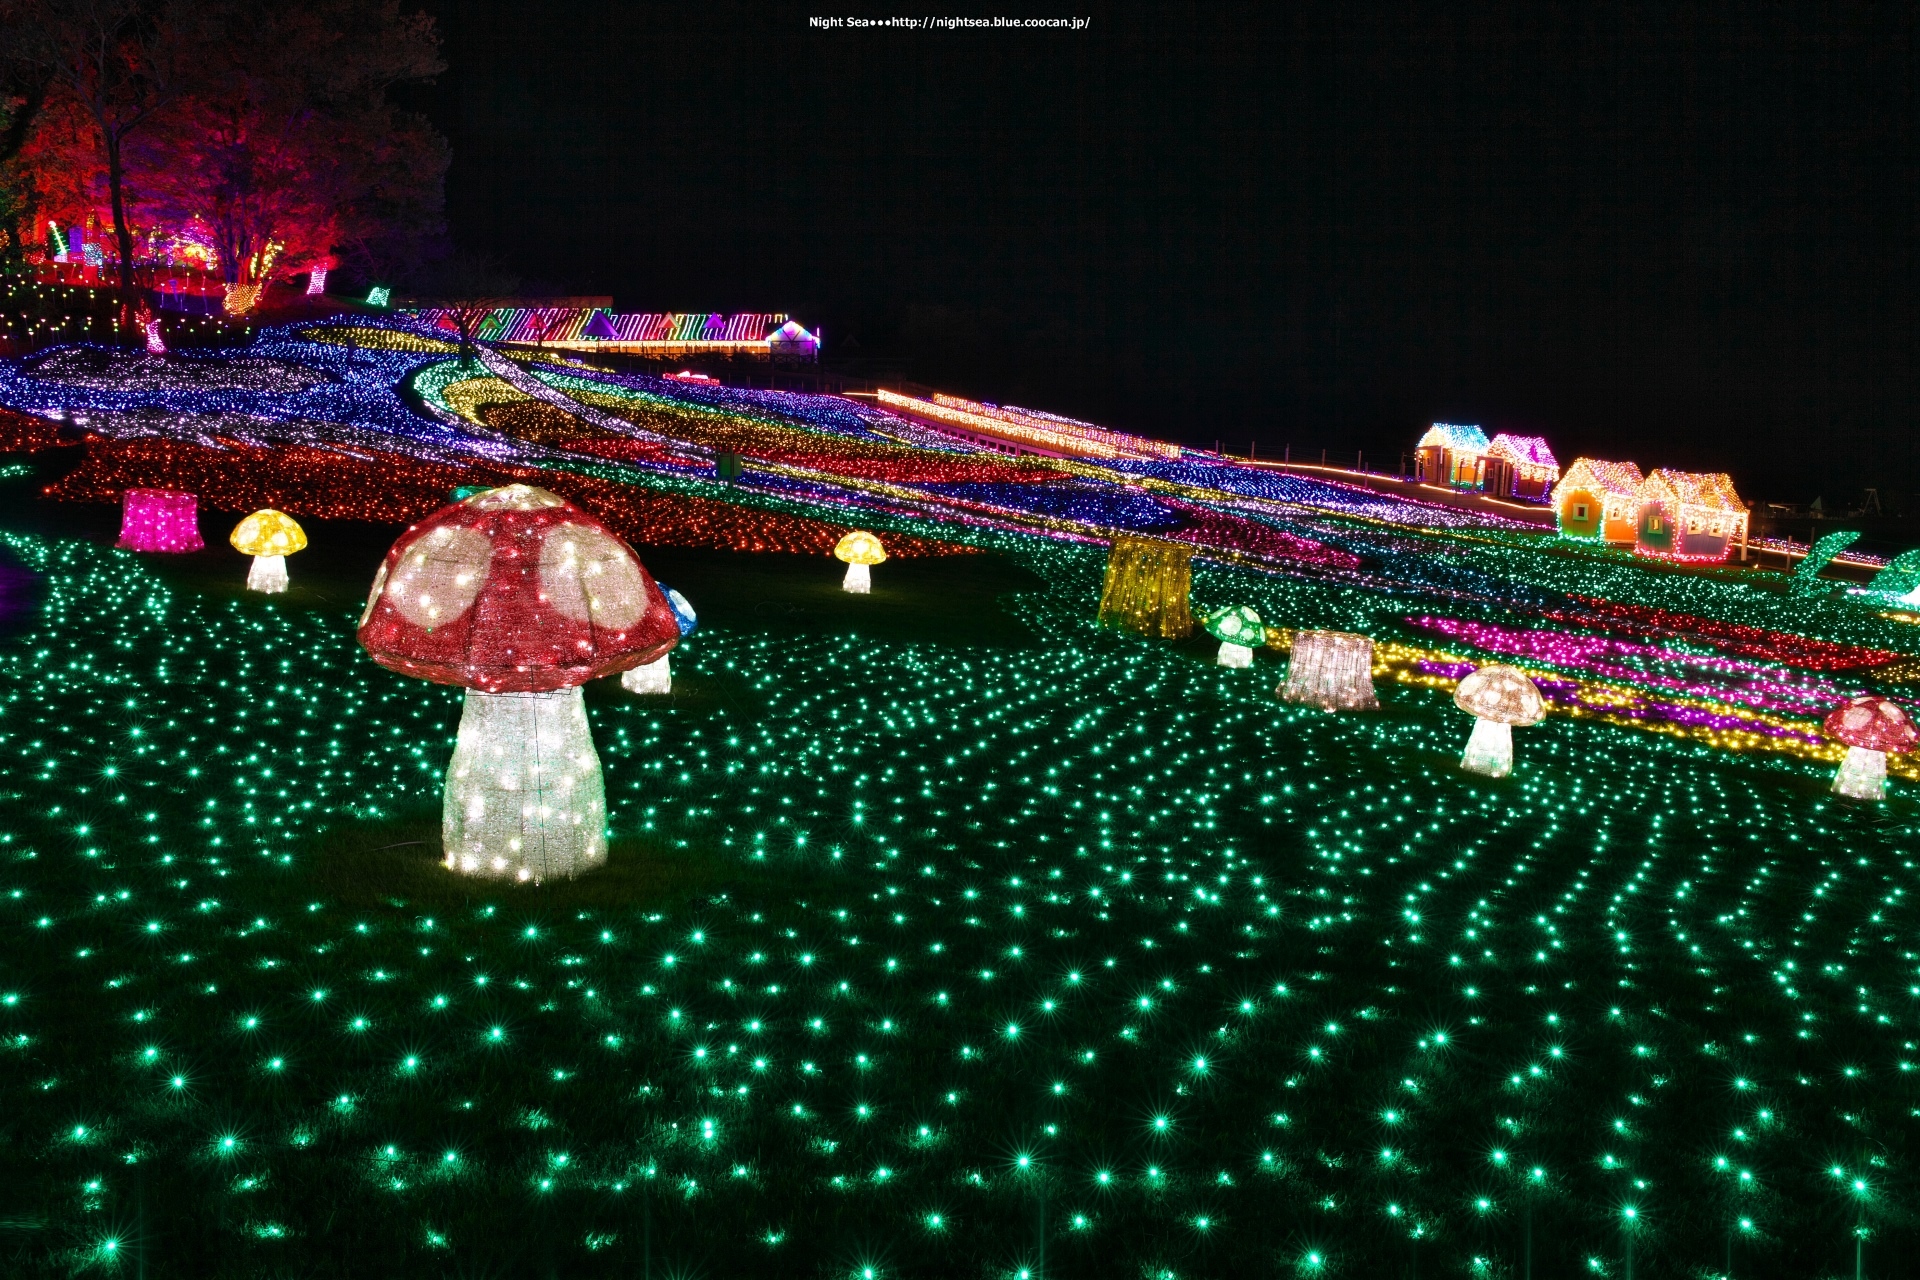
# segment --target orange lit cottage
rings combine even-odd
[[[1544,438],[1500,433],[1494,436],[1484,458],[1484,490],[1494,496],[1546,503],[1561,473],[1558,462]]]
[[[1490,444],[1480,427],[1469,425],[1434,423],[1421,438],[1415,450],[1417,480],[1425,483],[1461,489],[1481,489],[1485,477],[1485,457]]]
[[[1689,562],[1724,562],[1736,541],[1745,550],[1749,520],[1748,509],[1735,492],[1731,479],[1724,473],[1688,473],[1659,468],[1650,473],[1639,485],[1635,497],[1637,520],[1635,551],[1637,555]]]
[[[1644,479],[1636,463],[1612,462],[1583,457],[1576,460],[1559,479],[1551,497],[1562,535],[1632,546],[1636,541],[1638,502],[1637,496]]]

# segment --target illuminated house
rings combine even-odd
[[[1636,554],[1673,560],[1703,562],[1723,562],[1736,541],[1745,547],[1750,514],[1725,473],[1688,473],[1659,468],[1643,479],[1636,493]]]
[[[1555,485],[1551,499],[1562,535],[1628,545],[1635,544],[1638,507],[1637,495],[1644,478],[1636,464],[1629,462],[1611,462],[1583,457],[1576,460]]]
[[[1463,489],[1479,489],[1484,483],[1485,459],[1489,446],[1487,438],[1478,426],[1434,423],[1421,438],[1416,448],[1416,475],[1421,482]]]
[[[1547,501],[1560,475],[1559,464],[1543,437],[1496,434],[1486,452],[1484,467],[1484,489],[1492,495],[1541,502]]]

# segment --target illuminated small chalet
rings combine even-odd
[[[1496,434],[1486,452],[1483,465],[1483,489],[1492,496],[1539,502],[1547,501],[1560,475],[1559,463],[1543,437]]]
[[[1434,423],[1421,438],[1416,448],[1416,476],[1421,482],[1461,489],[1479,489],[1484,485],[1485,458],[1489,448],[1488,439],[1478,426]]]
[[[1647,475],[1636,491],[1636,555],[1690,562],[1723,562],[1736,542],[1745,550],[1750,514],[1726,473],[1688,473],[1659,468]]]
[[[1554,488],[1551,499],[1562,535],[1628,545],[1636,543],[1638,491],[1644,479],[1636,463],[1616,462],[1580,457],[1565,471]]]

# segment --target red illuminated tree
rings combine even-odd
[[[398,0],[310,0],[297,6],[232,1],[223,5],[198,50],[203,83],[141,141],[138,158],[144,191],[161,217],[175,221],[195,220],[207,229],[229,283],[250,283],[323,265],[340,252],[364,251],[371,242],[396,232],[437,230],[448,151],[445,142],[421,118],[397,110],[387,98],[393,85],[429,78],[443,69],[431,17],[401,11]]]
[[[155,120],[186,89],[189,53],[204,30],[206,10],[200,0],[31,0],[18,6],[10,39],[13,57],[45,74],[53,91],[55,111],[81,122],[91,134],[112,212],[123,306],[130,308],[133,289],[133,241],[127,217],[126,175],[129,143]]]
[[[31,9],[31,0],[0,0],[0,262],[17,261],[23,247],[22,220],[31,221],[33,204],[31,179],[20,159],[40,119],[52,82],[51,72],[30,57],[31,47],[25,23]]]

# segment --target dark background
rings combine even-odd
[[[896,12],[802,6],[437,0],[451,70],[420,101],[454,144],[448,220],[461,247],[493,254],[548,292],[611,293],[623,310],[785,310],[825,330],[828,359],[862,370],[901,368],[934,386],[1186,441],[1353,452],[1388,468],[1433,419],[1546,434],[1565,463],[1578,453],[1732,473],[1748,496],[1849,505],[1871,484],[1888,504],[1920,486],[1914,346],[1914,5],[1500,5],[1087,7],[1089,0],[1024,0],[997,9],[1018,16],[1092,15],[1090,32],[814,31],[807,14]]]

